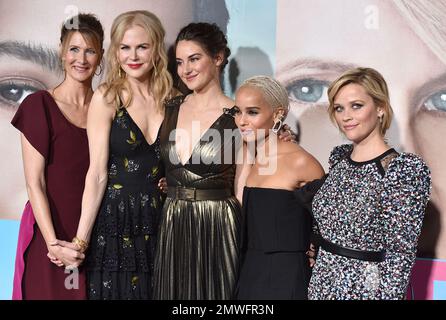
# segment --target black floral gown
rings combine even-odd
[[[117,112],[111,126],[109,151],[108,172],[108,181],[104,196],[93,229],[89,248],[86,259],[87,271],[87,288],[89,299],[151,299],[152,290],[151,285],[154,254],[157,228],[162,206],[162,195],[156,185],[163,174],[163,169],[160,162],[159,135],[153,144],[149,144],[142,133],[125,108],[121,108]]]

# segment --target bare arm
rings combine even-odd
[[[48,256],[53,262],[60,266],[63,264],[68,265],[75,264],[78,260],[83,258],[83,254],[75,251],[73,247],[62,247],[60,244],[64,241],[59,241],[56,236],[52,221],[51,214],[46,191],[45,170],[45,159],[30,143],[22,133],[21,138],[22,152],[27,190],[30,202],[33,209],[33,213],[40,231],[41,232],[49,251]]]
[[[33,209],[34,216],[45,241],[48,247],[57,241],[51,217],[51,215],[46,192],[45,171],[45,159],[30,143],[22,133],[21,135],[21,140],[24,169],[26,182],[26,186],[30,202]]]
[[[92,229],[103,197],[107,182],[107,166],[109,154],[109,138],[111,125],[115,111],[114,106],[107,104],[100,89],[98,89],[94,94],[91,102],[89,108],[87,123],[87,132],[89,143],[90,163],[85,182],[85,186],[82,201],[82,211],[77,233],[78,238],[88,242],[90,238]]]
[[[299,173],[299,187],[303,186],[307,183],[317,179],[321,179],[325,174],[323,167],[321,165],[316,158],[315,158],[310,154],[305,151],[302,157],[299,157],[294,166],[294,172]]]

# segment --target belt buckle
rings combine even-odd
[[[196,200],[196,189],[194,188],[177,187],[176,190],[176,197],[177,199],[192,200]]]
[[[183,189],[185,190],[185,195],[187,200],[196,200],[196,188],[187,188]]]

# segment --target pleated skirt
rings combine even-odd
[[[153,298],[160,300],[221,300],[232,299],[239,268],[240,239],[242,215],[240,204],[234,196],[223,200],[190,201],[173,199],[168,197],[164,205],[158,236],[153,278]]]

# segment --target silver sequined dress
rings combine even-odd
[[[386,260],[380,263],[357,260],[333,254],[320,249],[313,271],[309,288],[309,299],[323,300],[366,299],[403,299],[405,294],[416,253],[417,243],[421,228],[425,210],[429,197],[431,185],[430,171],[422,159],[415,155],[407,153],[399,153],[391,149],[375,159],[364,162],[356,162],[351,159],[352,145],[343,145],[334,148],[329,158],[329,173],[325,182],[316,194],[313,201],[314,231],[330,242],[348,248],[371,251],[386,250]]]

